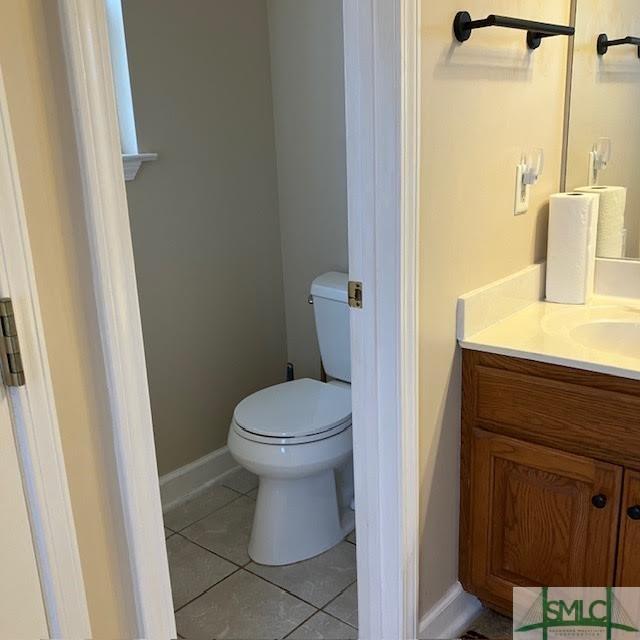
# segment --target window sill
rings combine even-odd
[[[122,154],[125,181],[131,181],[135,179],[143,163],[156,160],[158,156],[156,153],[143,153],[139,154]]]

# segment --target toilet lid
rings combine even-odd
[[[351,394],[349,388],[307,379],[300,379],[264,389],[246,398],[237,405],[234,414],[234,421],[245,430],[259,435],[278,438],[297,438],[325,432],[351,419]]]

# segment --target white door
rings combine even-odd
[[[0,567],[2,567],[2,577],[0,581],[0,638],[26,639],[45,638],[49,637],[44,605],[31,532],[9,405],[8,394],[6,388],[0,388],[0,523]]]

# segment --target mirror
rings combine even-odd
[[[566,190],[588,189],[601,194],[597,250],[598,257],[640,259],[640,117],[638,110],[640,94],[640,4],[637,0],[576,0],[574,52],[570,77],[570,105],[566,155]]]

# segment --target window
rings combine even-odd
[[[122,0],[105,0],[111,55],[111,62],[113,71],[120,135],[125,180],[134,180],[143,162],[154,160],[158,157],[156,153],[141,153],[138,147],[134,110],[127,53],[122,5]]]

